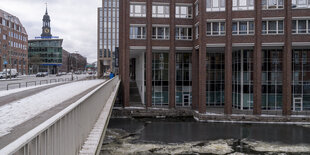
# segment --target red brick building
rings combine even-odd
[[[293,112],[310,110],[310,0],[305,0],[123,0],[119,2],[120,26],[120,73],[122,82],[123,106],[129,106],[140,102],[148,107],[155,106],[174,108],[187,106],[204,114],[207,108],[221,108],[225,114],[233,114],[233,109],[246,110],[256,115],[264,113],[273,112],[289,115]],[[138,89],[138,93],[133,95],[135,89]],[[114,0],[102,0],[109,2]],[[136,95],[141,98],[136,99]]]
[[[28,36],[26,31],[19,19],[19,18],[0,9],[0,71],[1,71],[6,68],[5,67],[6,62],[7,64],[7,69],[11,68],[16,69],[19,73],[20,74],[28,74]]]

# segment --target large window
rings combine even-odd
[[[282,50],[278,49],[267,49],[262,51],[263,62],[262,67],[262,109],[271,110],[278,110],[282,109],[282,54]]]
[[[310,0],[292,0],[292,7],[295,8],[310,8]]]
[[[182,26],[178,27],[177,25],[176,30],[176,35],[175,33],[176,37],[176,40],[191,40],[192,38],[192,27],[186,27]]]
[[[219,21],[221,22],[207,22],[207,33],[206,31],[207,36],[218,35],[225,35],[225,22],[223,21]]]
[[[211,48],[207,50],[206,57],[206,102],[207,106],[224,106],[225,100],[224,101],[225,80],[225,59],[224,48]]]
[[[130,5],[130,17],[146,17],[146,5],[144,4],[136,3],[138,4],[133,3],[131,4]]]
[[[262,9],[277,9],[284,8],[284,0],[262,0]]]
[[[294,49],[292,53],[292,75],[293,73],[292,84],[293,87],[292,92],[292,100],[293,106],[291,107],[295,107],[295,110],[310,110],[310,49]],[[295,98],[301,98],[302,100],[302,108],[301,105],[294,105],[294,102]]]
[[[170,17],[170,13],[169,4],[153,4],[152,9],[152,17],[163,18],[168,18]]]
[[[175,12],[176,10],[175,14],[176,18],[191,18],[193,17],[193,13],[192,6],[191,4],[185,5],[178,5],[177,3],[176,7]]]
[[[262,34],[283,34],[284,32],[284,25],[283,20],[269,20],[271,21],[266,20],[268,21],[263,21],[262,24]]]
[[[233,8],[231,9],[236,10],[254,10],[254,0],[233,0]]]
[[[309,35],[310,31],[310,20],[293,20],[292,23],[292,33],[295,34],[303,34],[308,33]]]
[[[254,21],[233,21],[232,30],[232,34],[239,35],[243,35],[254,34]]]
[[[225,11],[225,0],[206,0],[206,10],[207,12],[218,11]]]
[[[237,108],[238,109],[252,109],[253,107],[253,55],[253,50],[248,50],[250,49],[244,50],[234,50],[233,53],[233,80],[232,78],[233,86],[233,107]]]
[[[176,105],[179,106],[190,106],[192,102],[191,103],[192,95],[192,56],[191,51],[180,51],[180,53],[176,53],[176,89],[175,87],[176,95]],[[184,52],[188,52],[189,53],[184,53]]]
[[[169,99],[168,100],[169,96],[168,90],[169,86],[169,78],[168,80],[169,74],[168,69],[169,61],[168,63],[169,58],[169,54],[167,53],[157,53],[153,52],[152,57],[153,55],[152,66],[152,104],[158,106],[168,105]]]
[[[130,39],[145,39],[146,37],[146,30],[145,26],[135,25],[131,25],[130,28]]]
[[[170,33],[169,26],[153,26],[152,33],[152,38],[155,39],[169,39]]]

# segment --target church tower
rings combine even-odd
[[[43,17],[43,21],[42,32],[41,37],[45,38],[49,38],[52,37],[50,25],[50,16],[48,15],[47,6],[46,7],[46,12],[44,16]]]

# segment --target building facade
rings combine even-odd
[[[28,41],[29,45],[28,51],[29,53],[29,71],[31,74],[35,74],[38,72],[47,72],[51,74],[55,74],[58,73],[59,68],[62,64],[62,45],[63,39],[58,39],[58,37],[53,38],[51,33],[50,20],[51,22],[49,14],[48,16],[47,8],[42,20],[43,21],[42,32],[41,36],[36,39],[30,40]]]
[[[72,70],[74,72],[82,72],[86,70],[87,60],[87,58],[83,56],[78,53],[69,53],[68,66],[69,64],[70,71]]]
[[[28,36],[26,31],[19,19],[19,18],[0,9],[0,72],[7,68],[8,69],[12,68],[13,69],[17,69],[20,75],[28,74],[28,40]]]
[[[103,75],[103,73],[107,71],[111,71],[118,72],[118,61],[119,33],[119,0],[103,0],[103,7],[98,8],[98,43],[97,47],[98,51],[97,53],[98,61],[98,75],[99,77]]]
[[[69,54],[71,54],[67,51],[63,49],[62,52],[62,64],[59,68],[59,72],[65,72],[67,73],[71,71],[70,69],[69,62]]]
[[[310,51],[310,0],[304,0],[169,0],[165,1],[159,0],[125,0],[120,2],[120,70],[122,82],[123,106],[129,106],[135,103],[131,86],[136,84],[142,104],[148,107],[155,106],[164,106],[172,108],[180,106],[189,106],[201,113],[205,113],[207,108],[219,107],[227,114],[232,114],[234,109],[251,111],[255,116],[270,111],[277,111],[285,115],[289,115],[296,111],[310,110]]]

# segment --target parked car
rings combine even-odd
[[[67,73],[65,72],[61,72],[62,75],[67,75]]]
[[[60,72],[56,74],[56,76],[60,76],[64,75]]]
[[[17,69],[3,69],[3,73],[7,75],[6,76],[10,77],[11,75],[11,77],[16,78],[18,75]]]
[[[6,78],[6,76],[5,72],[0,72],[0,79]]]
[[[47,76],[50,74],[47,72],[43,72],[44,75]]]
[[[42,72],[38,72],[36,75],[36,77],[45,77],[45,74]]]

